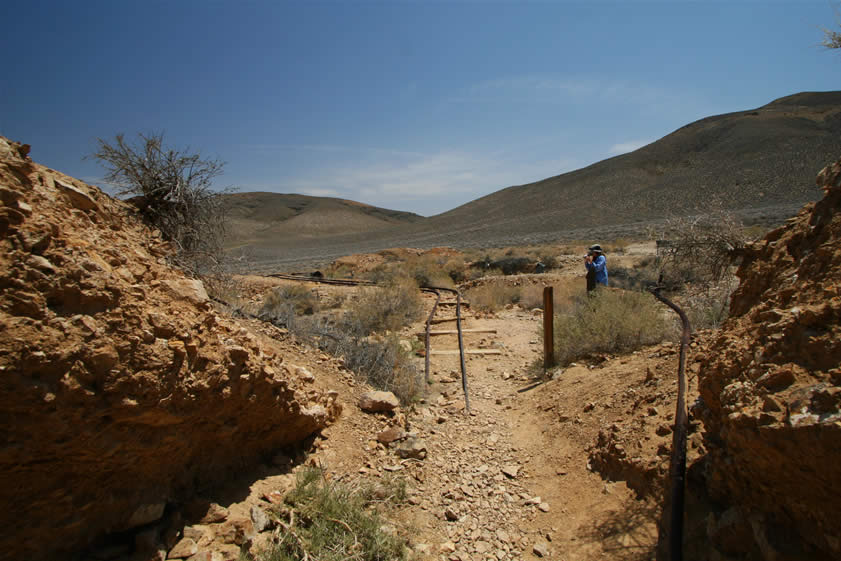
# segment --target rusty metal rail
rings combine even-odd
[[[451,288],[428,286],[423,286],[420,290],[436,292],[439,296],[426,324],[426,348],[427,382],[429,371],[430,339],[429,333],[433,315],[439,303],[440,297],[439,291],[445,291],[456,295],[456,322],[457,328],[461,371],[462,385],[465,402],[465,413],[470,414],[470,407],[467,378],[466,369],[461,317],[461,309],[462,305],[460,291]]]
[[[311,275],[296,274],[272,273],[263,275],[263,276],[288,280],[305,281],[331,285],[346,286],[374,286],[377,284],[372,281],[362,280],[340,279],[334,279],[315,276]]]
[[[662,287],[659,285],[649,290],[655,297],[678,314],[682,323],[682,334],[680,348],[678,372],[678,399],[676,408],[671,457],[670,462],[670,477],[672,482],[669,536],[670,561],[682,561],[683,557],[682,551],[685,483],[687,437],[688,427],[688,418],[686,406],[686,382],[685,369],[686,355],[690,340],[691,330],[688,318],[683,310],[660,293]]]

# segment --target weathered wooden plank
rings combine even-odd
[[[502,351],[498,349],[480,349],[476,350],[465,350],[465,354],[474,355],[498,355],[502,354]],[[432,355],[458,355],[460,351],[456,350],[433,350],[429,353]]]
[[[496,334],[498,330],[494,329],[462,329],[462,333],[489,333]],[[459,330],[440,330],[436,331],[430,331],[430,335],[448,335],[457,334]],[[420,332],[416,334],[419,336],[425,336],[425,332]]]

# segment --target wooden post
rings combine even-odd
[[[544,309],[544,368],[550,368],[554,363],[554,336],[553,321],[554,317],[553,302],[553,286],[546,286],[543,293]]]

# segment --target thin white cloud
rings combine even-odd
[[[301,194],[317,197],[341,197],[341,193],[337,189],[323,188],[311,187],[309,188],[305,188],[301,190]]]
[[[610,147],[608,151],[611,155],[618,155],[634,151],[652,142],[652,140],[649,139],[645,140],[633,140],[615,144]]]
[[[579,163],[571,160],[559,158],[530,161],[524,161],[498,154],[485,155],[451,151],[412,157],[401,156],[383,160],[375,164],[362,163],[337,167],[285,182],[283,186],[284,191],[327,194],[388,208],[413,210],[426,214],[442,212],[469,201],[511,185],[527,183],[575,169]]]
[[[255,144],[250,146],[253,150],[265,152],[292,151],[325,152],[323,153],[361,153],[380,156],[381,155],[388,155],[414,157],[423,156],[420,152],[395,150],[395,149],[371,147],[342,145],[316,144],[298,144],[276,143],[274,144]]]

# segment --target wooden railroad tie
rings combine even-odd
[[[478,349],[476,350],[465,350],[464,353],[466,355],[501,355],[502,351],[498,349]],[[459,355],[459,350],[456,349],[452,350],[431,350],[430,353],[432,355]]]
[[[453,335],[458,334],[458,329],[447,329],[445,330],[430,331],[429,334],[430,336],[441,335]],[[497,333],[497,329],[462,329],[462,333],[488,333],[493,334]],[[416,335],[419,337],[425,337],[426,333],[424,332],[418,332]]]

